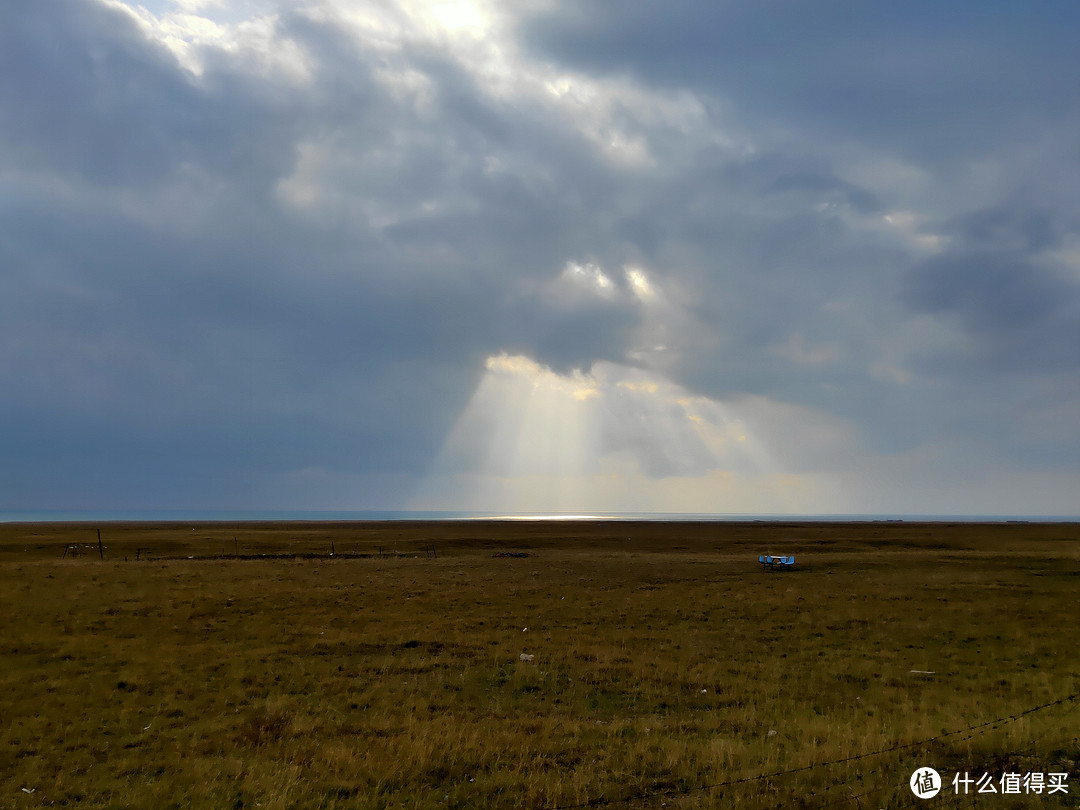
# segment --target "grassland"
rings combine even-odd
[[[1080,700],[1025,711],[1080,693],[1080,527],[1075,525],[530,523],[469,522],[370,524],[103,524],[100,559],[95,525],[0,525],[0,808],[70,807],[157,808],[548,808],[585,805],[624,807],[1080,807]],[[944,773],[1068,772],[1068,794],[953,797],[951,784],[933,801],[916,800],[907,786],[911,772],[924,764]],[[756,562],[758,553],[797,554],[797,571],[764,573]],[[526,551],[529,557],[493,557],[495,551]]]

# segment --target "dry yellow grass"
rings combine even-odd
[[[1070,793],[1032,797],[938,797],[933,806],[1076,807],[1080,803],[1079,700],[920,745],[834,764],[825,763],[926,740],[1080,692],[1075,600],[1080,579],[1080,530],[1072,525],[479,523],[102,525],[105,561],[99,561],[94,526],[8,525],[0,528],[0,807],[397,808],[559,807],[602,801],[621,807],[918,807],[906,783],[915,766],[931,765],[942,772],[1068,771]],[[767,574],[755,562],[760,552],[797,554],[798,570]],[[529,552],[528,558],[493,558],[502,549]],[[60,557],[76,540],[87,554]]]

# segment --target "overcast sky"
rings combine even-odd
[[[1080,489],[1080,94],[1080,7],[1073,2],[717,2],[392,0],[11,0],[0,6],[0,509],[431,509],[847,513],[1077,514]]]

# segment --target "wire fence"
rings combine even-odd
[[[616,798],[600,797],[578,803],[558,806],[553,810],[574,810],[685,795],[750,784],[862,760],[895,752],[929,745],[936,742],[953,738],[963,741],[997,729],[1030,715],[1077,701],[1080,697],[1080,691],[1068,696],[1036,706],[1020,712],[907,743],[900,743],[886,748],[792,768],[691,787],[644,791]],[[859,794],[849,795],[823,807],[829,807],[847,804],[879,791],[875,788]],[[1034,751],[1034,741],[1030,750]]]

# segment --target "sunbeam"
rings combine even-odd
[[[697,395],[645,371],[601,362],[589,371],[560,375],[526,357],[503,354],[487,358],[485,374],[412,503],[414,508],[433,509],[459,508],[513,513],[618,512],[791,512],[840,506],[835,493],[822,477],[794,473],[786,469],[740,411],[747,407],[766,412],[761,403],[728,404]],[[804,418],[803,414],[784,413],[787,418]]]

